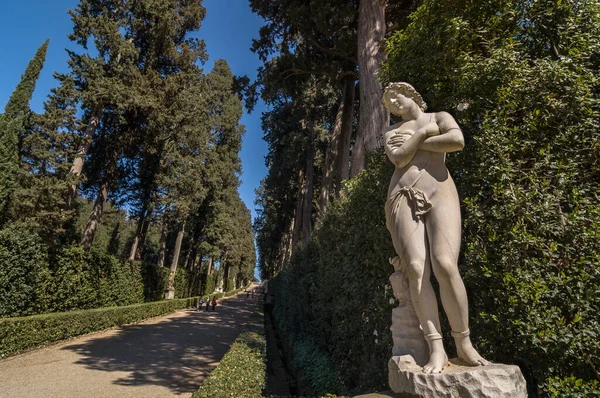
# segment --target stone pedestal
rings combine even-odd
[[[514,365],[494,364],[476,367],[463,366],[458,359],[451,360],[449,366],[445,368],[441,374],[424,374],[421,368],[410,355],[392,357],[388,363],[389,379],[389,384],[394,393],[407,393],[422,397],[435,398],[526,398],[527,394],[525,381],[518,366]]]

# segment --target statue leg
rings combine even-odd
[[[442,303],[452,329],[452,334],[455,339],[458,357],[470,365],[476,366],[489,363],[481,357],[473,347],[469,337],[468,304],[465,286],[459,273],[457,263],[460,249],[461,237],[461,220],[458,196],[453,185],[446,184],[444,192],[437,191],[436,196],[441,195],[444,199],[444,203],[436,203],[426,217],[426,224],[433,271],[440,286],[440,294]]]
[[[413,219],[412,210],[404,203],[395,209],[391,231],[393,241],[396,251],[406,266],[409,281],[410,295],[412,303],[429,346],[430,354],[429,361],[422,370],[427,373],[440,373],[447,362],[447,357],[443,345],[440,332],[440,326],[437,302],[430,280],[431,269],[428,251],[428,245],[424,223]]]

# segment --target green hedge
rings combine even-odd
[[[0,357],[5,357],[26,350],[84,334],[130,323],[141,321],[145,319],[170,313],[177,310],[194,306],[199,298],[189,298],[178,300],[169,300],[118,307],[114,307],[36,315],[25,317],[4,318],[0,319]]]
[[[386,197],[387,185],[394,167],[385,160],[383,152],[367,158],[369,170],[348,181],[345,196],[332,205],[321,227],[316,233],[313,240],[296,253],[289,264],[269,283],[269,292],[275,295],[273,317],[293,347],[293,364],[304,384],[315,395],[357,393],[387,389],[387,362],[390,356],[392,343],[389,328],[391,324],[392,294],[388,279],[393,270],[387,259],[395,254],[386,228],[383,209]]]
[[[266,384],[266,343],[262,311],[257,311],[254,316],[255,320],[249,330],[241,333],[217,367],[202,384],[197,392],[193,394],[192,398],[208,398],[243,397],[247,398],[262,397]],[[239,291],[244,288],[235,290]]]
[[[29,315],[46,311],[49,306],[50,295],[48,291],[51,275],[49,269],[46,248],[37,235],[33,234],[25,228],[18,226],[10,226],[0,230],[0,317],[11,316]]]
[[[185,308],[196,307],[199,297],[183,299],[168,300],[117,307],[113,307],[36,315],[24,317],[0,318],[0,358],[15,354],[23,351],[81,335],[122,325],[141,321],[145,319],[170,313]],[[233,295],[245,288],[241,288],[230,292],[213,294],[209,297],[220,298]],[[209,296],[204,296],[204,301],[208,300]]]
[[[238,337],[222,360],[220,364],[204,382],[197,392],[193,394],[192,398],[201,398],[208,397],[212,398],[227,397],[262,397],[262,392],[266,384],[266,341],[264,335],[256,332],[244,332]]]

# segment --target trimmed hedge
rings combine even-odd
[[[266,341],[264,335],[256,332],[244,332],[238,337],[222,360],[219,366],[212,372],[192,398],[200,398],[209,397],[213,398],[226,397],[262,397],[262,392],[266,384]]]
[[[243,397],[248,398],[261,397],[266,386],[266,339],[262,319],[258,319],[250,330],[241,333],[217,367],[202,384],[197,392],[193,394],[192,398],[208,398]],[[256,311],[255,318],[263,317],[262,311]]]
[[[196,306],[200,296],[186,299],[167,300],[116,307],[112,307],[37,315],[24,317],[0,318],[0,358],[19,353],[26,350],[50,344],[58,341],[109,328],[142,321],[146,319],[171,313],[177,310]],[[245,288],[241,288],[230,292],[214,294],[209,296],[218,298],[234,295]],[[210,297],[203,296],[205,301]]]
[[[48,291],[51,277],[46,250],[39,237],[31,233],[23,227],[13,225],[0,230],[0,317],[30,315],[47,311],[51,297]]]

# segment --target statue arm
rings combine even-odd
[[[440,112],[436,114],[436,121],[439,126],[440,134],[436,136],[431,136],[422,142],[420,149],[423,150],[433,152],[454,152],[463,149],[464,145],[464,138],[460,128],[452,116],[446,112]]]
[[[388,158],[396,167],[400,168],[406,166],[412,159],[427,136],[425,129],[419,129],[405,142],[401,144],[395,139],[395,130],[388,130],[384,136],[384,149]]]

